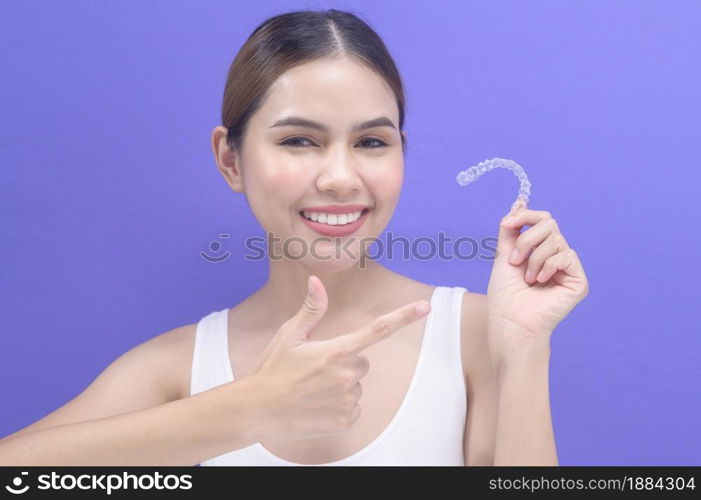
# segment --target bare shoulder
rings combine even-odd
[[[161,354],[159,362],[163,363],[163,372],[167,378],[168,390],[173,400],[181,399],[190,395],[190,388],[191,372],[197,323],[192,323],[175,328],[157,337],[153,340],[162,344],[162,349],[158,350]]]
[[[183,397],[184,381],[189,378],[193,342],[196,324],[179,327],[153,337],[130,349],[119,356],[111,363],[81,392],[70,401],[39,420],[2,439],[9,439],[21,435],[61,425],[106,417],[164,404]]]
[[[465,291],[462,298],[461,319],[461,349],[463,372],[467,379],[468,374],[491,369],[484,364],[489,360],[486,334],[487,328],[487,295],[475,292]],[[385,295],[400,303],[407,303],[413,300],[430,298],[435,286],[393,272],[392,284],[383,290]]]
[[[153,381],[156,389],[161,394],[164,401],[172,401],[180,399],[189,395],[189,388],[192,360],[197,323],[193,323],[177,327],[155,336],[142,343],[122,356],[139,356],[139,366],[148,371],[148,379]]]
[[[154,336],[131,349],[117,358],[113,365],[122,364],[131,372],[142,377],[142,379],[151,381],[153,391],[158,394],[163,402],[181,399],[186,386],[189,394],[189,385],[190,369],[197,323],[180,326]]]
[[[487,295],[475,292],[465,291],[462,298],[461,319],[461,356],[464,376],[472,382],[491,373],[491,362],[487,340]],[[403,301],[415,300],[419,298],[430,298],[431,293],[435,286],[405,277],[401,282],[407,294]]]
[[[488,347],[486,335],[487,329],[487,295],[480,293],[466,291],[463,295],[461,315],[461,350],[463,365],[463,369],[466,379],[471,372],[479,368],[485,359],[489,357]]]

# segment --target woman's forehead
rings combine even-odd
[[[393,117],[398,113],[394,93],[381,76],[363,65],[346,59],[317,61],[303,64],[292,68],[285,72],[271,85],[261,110],[269,127],[274,122],[286,116],[302,116],[315,121],[343,121],[354,122],[383,115]]]

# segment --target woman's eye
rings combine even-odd
[[[387,143],[379,139],[375,138],[367,138],[360,142],[360,144],[366,144],[371,143],[376,145],[370,146],[364,146],[370,149],[374,149],[383,147],[387,146]]]
[[[307,145],[311,145],[315,144],[308,139],[303,137],[292,137],[282,142],[281,145],[293,147],[304,147]],[[366,138],[359,143],[363,147],[367,149],[375,149],[387,146],[387,143],[377,138]]]
[[[299,141],[306,141],[311,143],[312,142],[303,137],[294,137],[286,140],[281,143],[281,145],[285,145],[293,147],[301,147],[304,145],[299,144]]]

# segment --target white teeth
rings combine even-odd
[[[332,214],[303,211],[304,217],[314,221],[331,225],[344,225],[356,221],[361,215],[361,211],[345,214]]]

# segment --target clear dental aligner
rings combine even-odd
[[[484,161],[461,172],[457,175],[456,180],[460,186],[464,186],[474,181],[486,172],[495,168],[505,168],[511,170],[520,179],[520,189],[517,198],[512,207],[518,204],[527,205],[530,194],[530,189],[531,185],[522,167],[515,162],[511,160],[500,158],[494,158]]]

